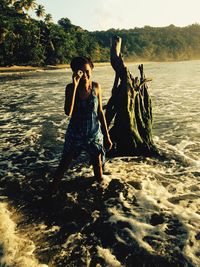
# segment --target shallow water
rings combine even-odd
[[[200,233],[199,229],[200,221],[200,123],[200,61],[190,61],[186,62],[158,63],[147,63],[143,65],[147,77],[153,77],[153,81],[149,85],[149,90],[152,97],[154,110],[154,140],[164,157],[160,159],[155,159],[135,157],[126,157],[109,159],[106,165],[105,180],[110,187],[103,189],[104,195],[103,201],[104,207],[97,207],[81,198],[82,190],[73,190],[64,192],[66,203],[77,203],[92,211],[93,220],[88,219],[74,231],[67,230],[61,219],[65,212],[57,214],[56,218],[48,215],[48,224],[41,215],[47,216],[29,204],[33,202],[38,204],[38,200],[44,187],[44,179],[49,180],[49,174],[57,165],[62,149],[64,135],[67,124],[67,120],[63,111],[64,87],[71,79],[71,70],[46,71],[14,74],[1,76],[0,117],[1,134],[0,139],[0,175],[1,179],[0,188],[0,246],[3,250],[1,261],[9,266],[41,266],[45,264],[49,266],[77,266],[78,262],[73,263],[72,256],[79,243],[83,249],[79,249],[77,253],[83,254],[85,260],[83,266],[93,266],[94,262],[93,252],[85,238],[88,225],[92,225],[100,220],[100,214],[104,216],[106,222],[115,229],[114,234],[115,242],[107,245],[100,234],[99,242],[95,243],[95,249],[98,259],[105,259],[101,266],[130,266],[130,255],[125,257],[119,254],[122,248],[117,249],[116,240],[121,244],[131,244],[149,255],[157,254],[169,257],[180,257],[181,266],[200,266]],[[115,73],[109,65],[94,68],[93,79],[100,82],[103,92],[104,104],[109,98]],[[65,177],[64,181],[69,182],[77,179],[88,180],[92,175],[92,168],[80,160],[75,162]],[[112,191],[112,185],[114,189],[121,186],[121,190],[117,196],[111,197],[107,194]],[[137,65],[129,63],[128,66],[134,76],[138,76]],[[94,197],[90,190],[92,185],[98,192],[97,185],[88,183],[85,190]],[[165,266],[158,262],[153,265],[147,265],[148,260],[144,260],[144,266]],[[57,236],[65,236],[64,240],[56,240]],[[129,199],[135,199],[137,205],[132,203]],[[29,198],[25,192],[31,193]],[[52,235],[52,240],[47,239]],[[137,266],[143,266],[141,262]],[[72,221],[77,222],[73,217]]]

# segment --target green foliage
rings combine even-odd
[[[176,27],[173,25],[166,27],[152,27],[146,26],[143,28],[138,28],[126,30],[119,30],[111,29],[105,32],[104,31],[94,32],[92,33],[101,46],[106,47],[110,46],[110,38],[114,35],[119,35],[123,39],[122,47],[122,51],[127,60],[140,60],[159,61],[182,60],[186,60],[200,58],[200,24],[194,24],[186,27]]]
[[[111,29],[104,31],[99,31],[89,32],[78,26],[72,24],[68,18],[61,18],[56,25],[52,22],[52,18],[50,14],[46,14],[43,6],[37,4],[35,0],[0,0],[0,65],[4,66],[17,64],[18,65],[40,65],[64,63],[70,62],[71,58],[76,55],[83,55],[91,57],[95,62],[109,61],[110,46],[110,42],[113,35],[119,35],[123,39],[122,47],[122,51],[127,60],[133,61],[138,60],[160,61],[179,60],[184,60],[200,58],[200,24],[195,24],[185,27],[176,27],[172,25],[163,28],[146,26],[143,28],[136,28],[127,30]],[[29,9],[34,9],[39,19],[32,19],[27,13]]]

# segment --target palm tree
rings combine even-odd
[[[43,5],[38,5],[36,11],[35,11],[38,18],[43,18],[45,15],[45,9]]]
[[[52,41],[51,34],[51,27],[50,23],[51,23],[53,19],[52,20],[52,15],[50,14],[46,14],[45,19],[44,17],[45,24],[46,22],[46,27],[49,33],[48,34],[47,41],[49,45],[50,48],[51,46],[51,50],[54,51],[55,51],[55,49],[54,45]]]
[[[34,10],[35,9],[37,5],[35,0],[25,0],[21,1],[23,2],[23,8],[27,11],[31,10],[30,9]]]
[[[44,20],[47,24],[53,21],[52,16],[51,14],[46,14]]]

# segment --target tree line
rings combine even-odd
[[[44,6],[37,4],[35,0],[0,0],[0,66],[23,65],[28,65],[37,66],[69,63],[73,56],[82,55],[90,57],[96,62],[102,62],[109,61],[110,47],[111,39],[113,35],[119,35],[123,39],[122,47],[122,51],[127,60],[134,61],[140,60],[161,61],[200,59],[200,24],[195,24],[185,27],[177,27],[173,25],[166,27],[154,27],[146,26],[142,28],[127,29],[110,29],[106,31],[96,31],[90,32],[72,24],[68,18],[61,18],[57,23],[53,23],[51,14],[46,14]],[[37,17],[37,19],[32,18],[29,14],[29,10],[34,10]]]

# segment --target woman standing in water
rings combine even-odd
[[[65,136],[65,140],[63,152],[59,165],[55,173],[52,186],[53,192],[57,191],[59,184],[74,156],[79,155],[82,150],[87,151],[91,157],[91,161],[96,179],[100,181],[102,180],[102,161],[104,157],[104,144],[106,149],[111,149],[112,143],[110,139],[106,122],[102,106],[101,88],[99,84],[91,80],[93,66],[93,62],[89,59],[84,57],[76,57],[72,59],[70,66],[73,72],[72,78],[72,82],[66,86],[65,97],[65,104],[64,109],[66,115],[71,117]]]

